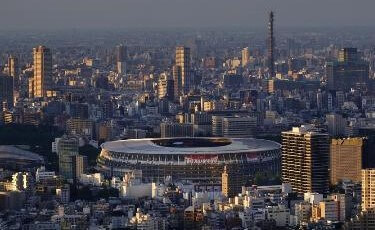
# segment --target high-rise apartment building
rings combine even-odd
[[[295,127],[290,131],[282,132],[282,177],[283,183],[290,183],[294,191],[300,193],[311,192],[324,193],[328,192],[329,180],[328,165],[329,167],[329,136],[330,135],[314,131],[311,126],[303,126],[299,127]]]
[[[10,56],[8,59],[8,75],[12,77],[13,79],[13,96],[16,98],[20,97],[19,96],[19,71],[18,60],[16,57]]]
[[[374,210],[375,208],[375,169],[371,168],[367,169],[363,169],[362,172],[362,210],[365,211],[370,210]]]
[[[192,83],[191,62],[190,52],[190,48],[182,46],[178,46],[177,48],[176,46],[175,57],[175,64],[173,67],[173,78],[175,86],[175,97],[176,97],[183,94],[188,92],[190,90]]]
[[[336,184],[340,181],[345,180],[350,180],[357,183],[361,183],[361,175],[363,154],[364,140],[363,138],[347,138],[345,139],[332,139],[330,149],[330,164],[331,184]]]
[[[36,97],[43,97],[47,96],[47,92],[51,89],[52,79],[52,57],[50,49],[45,47],[46,46],[39,46],[33,49],[34,68],[33,85],[33,96]]]
[[[267,47],[267,54],[269,74],[271,78],[275,77],[274,50],[275,46],[274,31],[274,13],[271,11],[269,14],[268,30]]]
[[[244,67],[248,65],[250,60],[250,55],[249,48],[247,47],[243,49],[242,49],[241,53],[242,61],[241,60],[242,64],[242,67]]]
[[[175,99],[174,98],[174,83],[172,78],[167,75],[163,74],[162,74],[159,79],[158,84],[158,98],[161,99],[165,98],[171,100]]]
[[[326,69],[327,85],[329,90],[340,91],[347,91],[353,88],[366,89],[368,85],[369,77],[369,65],[366,61],[361,60],[356,48],[344,48],[339,51],[338,61],[334,62],[326,62]]]

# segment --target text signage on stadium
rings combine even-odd
[[[189,156],[185,156],[185,162],[188,164],[214,164],[218,163],[218,156],[216,155],[193,155]]]
[[[270,155],[266,156],[259,155],[258,153],[250,153],[246,155],[247,161],[248,162],[256,163],[257,162],[265,162],[274,160],[275,157]]]

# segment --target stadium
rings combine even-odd
[[[102,150],[97,160],[100,171],[104,173],[107,177],[116,176],[123,176],[126,171],[134,169],[142,170],[143,178],[147,181],[162,181],[166,176],[171,176],[173,180],[178,180],[187,181],[195,183],[220,183],[221,178],[221,174],[225,165],[235,166],[239,171],[245,175],[253,175],[257,172],[265,172],[275,174],[280,174],[280,153],[281,145],[275,142],[267,140],[250,138],[157,138],[153,139],[135,139],[106,142],[101,145]]]
[[[35,153],[28,151],[22,149],[16,146],[7,145],[3,145],[1,146],[0,147],[0,168],[12,169],[19,170],[29,168],[38,167],[44,163],[44,161],[43,157]]]

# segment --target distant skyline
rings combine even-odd
[[[90,29],[113,28],[194,27],[228,27],[232,26],[241,27],[245,26],[252,27],[267,26],[267,12],[271,10],[275,11],[275,27],[315,27],[354,26],[375,26],[375,15],[373,11],[375,4],[374,0],[292,0],[1,0],[0,5],[0,30],[45,29]]]

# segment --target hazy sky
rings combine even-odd
[[[275,10],[276,25],[281,27],[288,26],[375,26],[375,0],[0,0],[0,29],[49,28],[63,29],[68,28],[100,28],[153,27],[192,27],[223,26],[244,26],[255,27],[264,26],[267,19],[265,14],[270,10]]]

